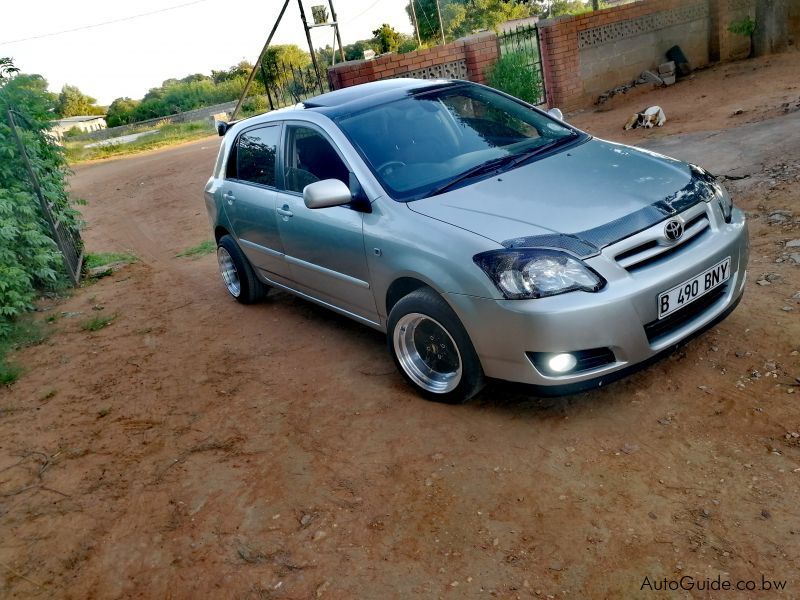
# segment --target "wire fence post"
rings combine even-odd
[[[82,245],[78,231],[62,231],[63,227],[59,219],[54,217],[51,205],[47,201],[41,188],[39,180],[34,170],[17,127],[13,109],[8,108],[7,115],[10,127],[27,172],[29,180],[39,201],[42,213],[50,228],[53,240],[58,247],[63,260],[66,271],[74,285],[78,286],[83,258]]]

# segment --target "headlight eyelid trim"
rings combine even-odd
[[[603,289],[607,282],[601,275],[580,258],[576,257],[565,251],[546,248],[517,248],[513,249],[498,249],[486,251],[473,256],[473,260],[477,266],[481,268],[507,300],[534,299],[553,296],[574,291],[585,291],[594,293]],[[499,275],[508,269],[501,270],[496,267],[504,263],[503,259],[513,258],[514,268],[518,265],[521,260],[527,262],[542,256],[553,256],[572,260],[596,278],[598,282],[595,286],[589,287],[578,284],[554,291],[543,292],[538,290],[530,294],[518,294],[510,293],[501,287]]]

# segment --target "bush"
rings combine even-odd
[[[489,85],[527,102],[534,104],[542,101],[541,94],[541,78],[537,69],[529,65],[529,59],[523,52],[512,52],[502,56],[489,70],[487,74],[487,80]]]
[[[265,113],[269,110],[269,105],[267,100],[264,96],[258,95],[256,96],[250,96],[245,99],[242,105],[242,110],[245,115],[253,115]]]
[[[47,82],[38,75],[19,75],[12,79],[0,79],[0,193],[0,340],[10,332],[15,318],[30,308],[38,290],[64,288],[68,283],[60,253],[54,241],[28,176],[26,168],[7,119],[7,109],[14,109],[19,132],[45,198],[52,206],[57,217],[69,227],[79,228],[79,215],[74,209],[65,188],[68,169],[62,149],[47,133],[50,125],[51,111],[55,106],[53,95],[47,92]]]

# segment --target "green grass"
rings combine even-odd
[[[9,386],[16,382],[16,381],[22,373],[22,368],[17,365],[7,363],[4,359],[0,359],[0,385]]]
[[[84,258],[84,264],[87,269],[90,269],[115,263],[130,263],[134,262],[138,259],[131,254],[106,252],[107,253],[93,253],[87,254]]]
[[[176,255],[178,257],[192,257],[201,256],[215,252],[217,247],[215,242],[211,240],[207,240],[198,245],[183,251]]]
[[[24,371],[21,366],[7,362],[6,355],[10,352],[26,347],[42,343],[47,338],[48,333],[38,322],[33,320],[32,315],[26,315],[13,323],[7,334],[0,338],[0,385],[8,386],[14,383]]]
[[[67,158],[70,163],[75,163],[105,158],[134,154],[162,147],[169,146],[214,135],[214,129],[208,121],[198,121],[194,122],[157,125],[141,128],[141,130],[157,129],[158,133],[146,135],[132,142],[123,144],[114,144],[100,147],[86,148],[84,146],[98,140],[66,140],[64,144]],[[138,132],[134,130],[128,131],[125,135]]]
[[[99,316],[93,318],[83,323],[80,327],[85,331],[98,331],[106,327],[112,323],[115,319],[117,315],[112,315],[107,317]]]

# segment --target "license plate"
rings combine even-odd
[[[660,294],[658,298],[658,318],[661,319],[685,306],[727,281],[730,276],[730,256],[694,277]]]

